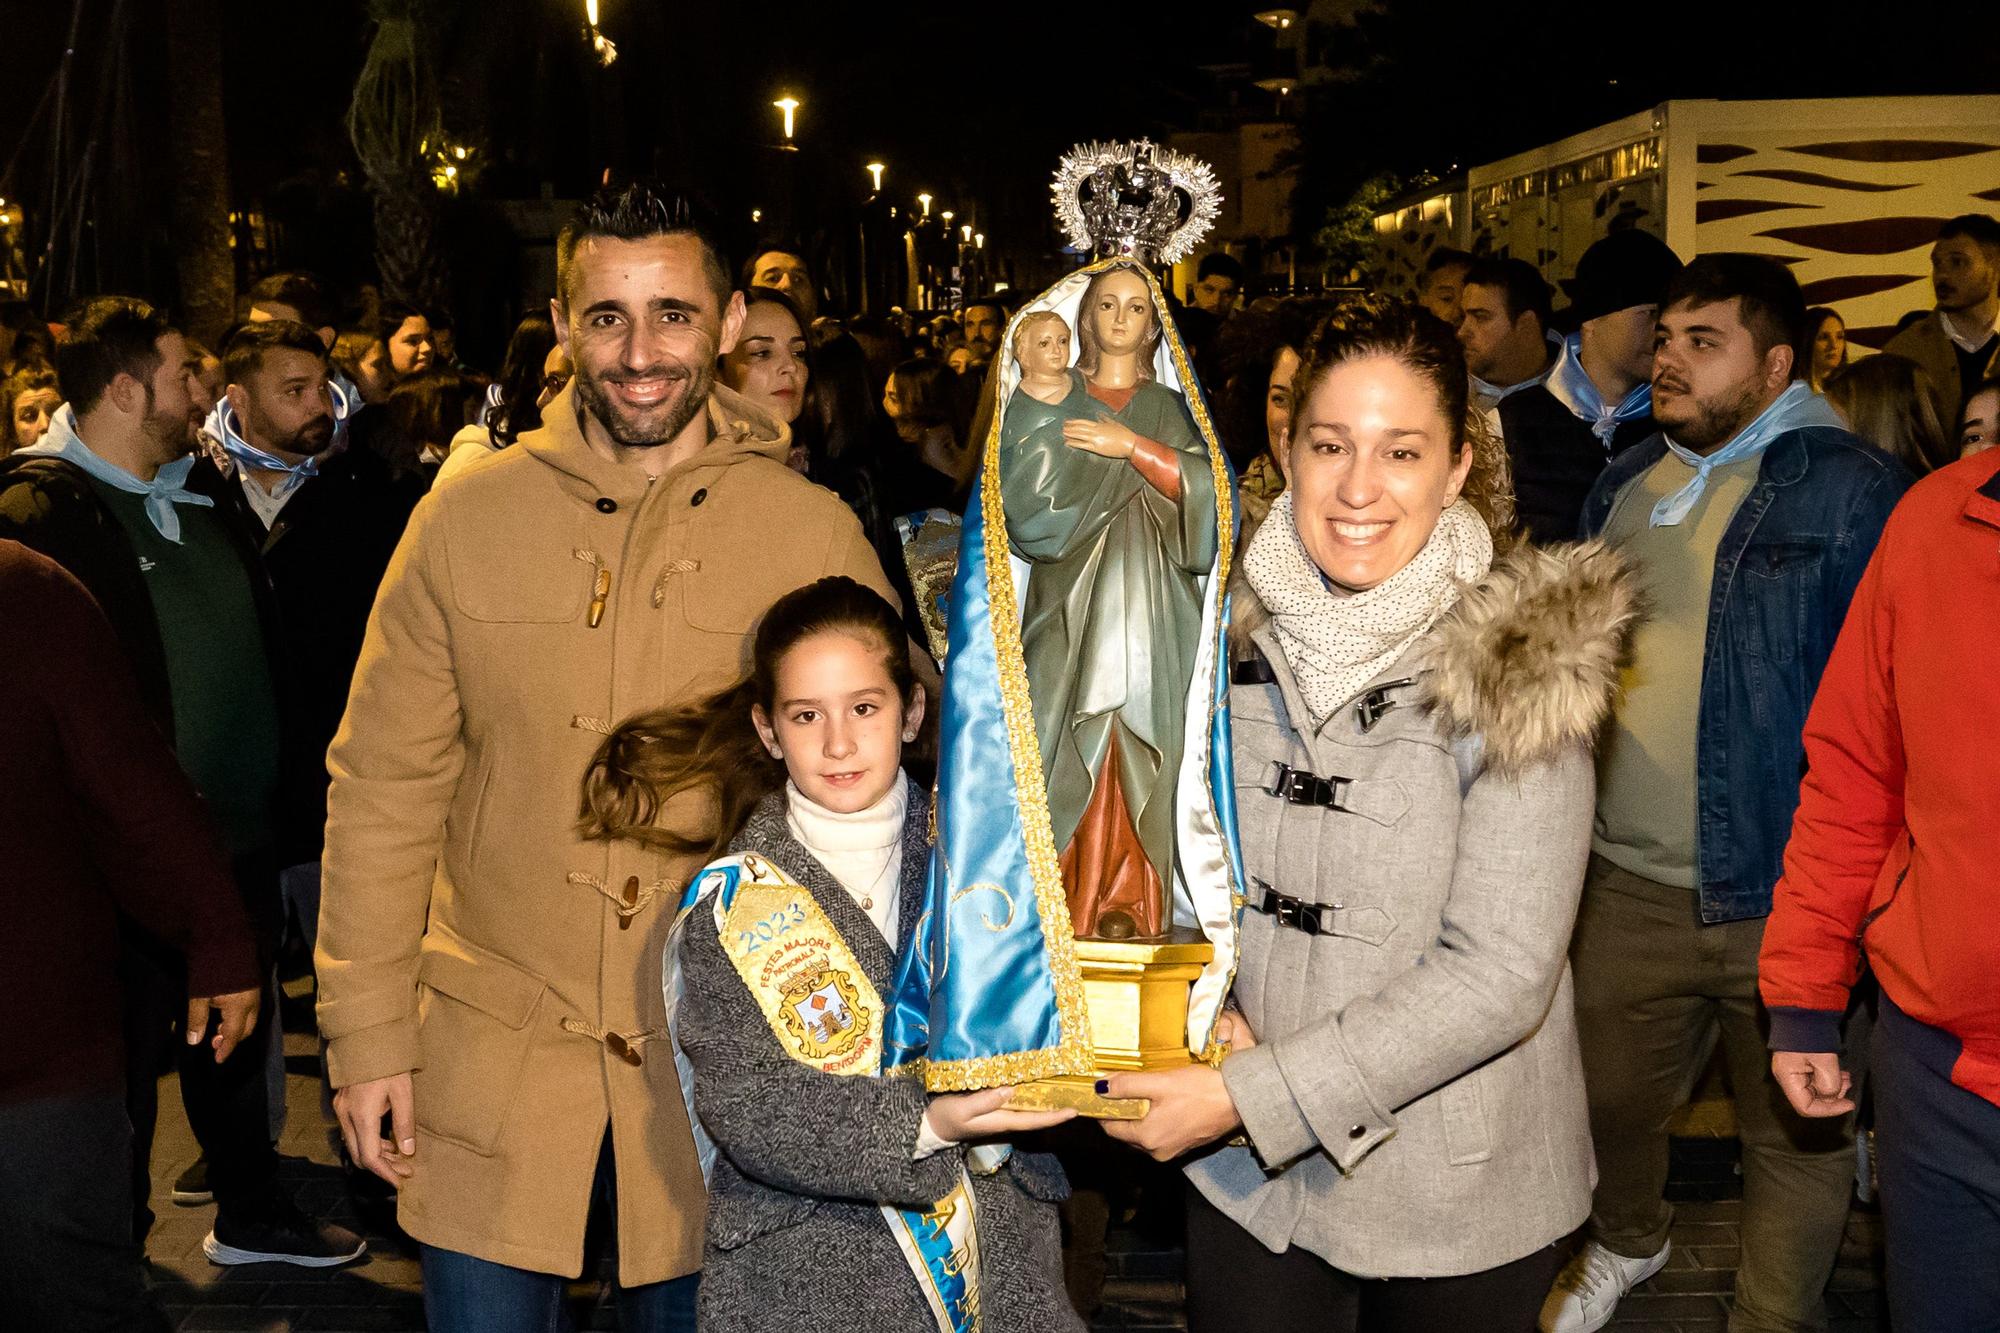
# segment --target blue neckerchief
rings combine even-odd
[[[348,420],[359,414],[367,405],[357,385],[336,366],[328,365],[328,380],[330,385],[336,392],[336,406],[343,398],[348,405],[347,416]]]
[[[59,408],[44,438],[35,445],[16,452],[22,456],[58,457],[74,465],[93,478],[120,491],[145,496],[145,514],[162,537],[176,544],[181,544],[181,524],[175,506],[213,507],[214,500],[185,488],[185,482],[196,460],[191,453],[160,467],[150,484],[92,452],[78,434],[74,409],[66,403]]]
[[[476,423],[479,427],[490,429],[495,416],[500,410],[504,401],[503,385],[496,381],[487,386],[482,404]]]
[[[1674,526],[1681,522],[1704,492],[1711,472],[1716,468],[1760,454],[1774,439],[1789,431],[1817,426],[1844,428],[1844,423],[1831,406],[1803,380],[1793,382],[1777,399],[1723,447],[1703,457],[1664,436],[1669,451],[1696,470],[1696,475],[1678,491],[1657,502],[1648,521],[1651,527]]]
[[[283,478],[271,491],[272,496],[284,496],[318,474],[321,460],[335,455],[345,447],[349,401],[337,380],[329,377],[328,388],[333,403],[334,429],[329,446],[318,453],[293,464],[251,444],[242,436],[235,413],[226,397],[220,400],[204,424],[203,433],[217,444],[241,470],[265,470],[283,474]]]
[[[1587,423],[1592,432],[1607,449],[1618,426],[1649,414],[1652,406],[1652,392],[1650,383],[1638,384],[1616,404],[1606,403],[1601,392],[1582,367],[1580,359],[1580,333],[1572,333],[1563,340],[1556,361],[1545,378],[1548,391],[1579,419]]]

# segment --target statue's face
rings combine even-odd
[[[1100,354],[1120,355],[1138,352],[1150,343],[1156,331],[1147,283],[1138,274],[1125,270],[1116,270],[1098,280],[1090,290],[1082,316],[1088,323]]]
[[[1026,327],[1017,337],[1016,354],[1024,374],[1046,377],[1059,376],[1068,368],[1070,357],[1071,335],[1067,324],[1058,318],[1038,320]]]

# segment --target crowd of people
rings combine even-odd
[[[2000,435],[2000,221],[1953,218],[1931,249],[1936,304],[1867,356],[1773,259],[1675,253],[1637,229],[1598,240],[1563,291],[1523,260],[1436,250],[1415,299],[1263,297],[1227,254],[1205,258],[1175,319],[1240,482],[1229,673],[1243,868],[1241,950],[1219,1064],[1111,1078],[1099,1091],[1149,1099],[1146,1117],[1044,1139],[1069,1113],[1011,1110],[1005,1089],[926,1096],[919,1080],[830,1074],[787,1053],[720,924],[674,910],[705,862],[753,850],[787,863],[880,994],[921,910],[930,821],[926,726],[940,695],[897,518],[965,507],[996,412],[997,363],[1022,335],[1002,294],[929,316],[835,312],[798,249],[774,244],[734,268],[694,203],[641,183],[605,188],[561,234],[551,304],[521,318],[490,376],[463,365],[441,312],[347,301],[304,272],[261,277],[212,351],[138,297],[92,296],[51,324],[0,308],[0,604],[7,612],[0,764],[14,774],[0,991],[18,1020],[0,1065],[0,1305],[29,1328],[163,1329],[144,1272],[158,1088],[171,1068],[203,1157],[168,1188],[175,1203],[215,1202],[211,1261],[337,1267],[365,1254],[361,1236],[301,1210],[277,1178],[285,1107],[277,967],[310,956],[329,1102],[356,1190],[393,1191],[434,1330],[552,1328],[595,1236],[613,1255],[622,1328],[919,1328],[945,1317],[882,1219],[966,1191],[980,1234],[976,1300],[988,1329],[1080,1329],[1100,1293],[1106,1161],[1184,1163],[1189,1328],[1510,1329],[1589,1333],[1669,1260],[1668,1123],[1718,1053],[1742,1149],[1743,1221],[1732,1330],[1817,1329],[1852,1196],[1881,1200],[1897,1329],[2000,1327],[2000,951],[1978,887],[1994,853],[1980,727],[2000,706],[1975,669],[2000,636],[1990,597]]]

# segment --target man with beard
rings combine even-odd
[[[251,321],[238,330],[224,350],[225,395],[203,426],[204,453],[188,484],[231,512],[253,540],[275,594],[286,669],[281,686],[297,741],[288,748],[278,796],[287,925],[295,923],[309,948],[316,934],[326,789],[325,753],[339,724],[375,592],[422,488],[396,479],[381,458],[349,441],[351,398],[329,379],[325,338],[310,325],[283,318]]]
[[[1732,1331],[1824,1328],[1822,1293],[1840,1244],[1853,1170],[1850,1116],[1808,1120],[1794,1112],[1768,1078],[1756,961],[1799,791],[1804,717],[1852,596],[1889,513],[1910,481],[1900,465],[1851,434],[1804,380],[1805,305],[1795,279],[1771,258],[1728,254],[1699,257],[1666,286],[1651,385],[1659,432],[1611,462],[1586,501],[1582,523],[1637,567],[1650,609],[1634,636],[1622,694],[1600,749],[1595,839],[1572,949],[1581,1050],[1599,1173],[1587,1243],[1550,1294],[1542,1327],[1555,1333],[1602,1328],[1625,1293],[1666,1264],[1671,1210],[1661,1198],[1667,1169],[1666,1120],[1687,1095],[1719,1040],[1729,1071],[1742,1154],[1744,1207]]]
[[[1000,345],[1007,324],[1007,310],[997,299],[981,298],[968,302],[963,311],[963,334],[970,357],[967,373],[982,377]]]
[[[281,912],[278,877],[284,854],[277,810],[282,730],[277,688],[275,616],[268,582],[249,543],[228,514],[188,485],[198,413],[190,388],[199,363],[161,313],[133,298],[110,296],[89,300],[67,319],[68,337],[58,349],[56,371],[67,400],[42,442],[0,463],[0,533],[63,564],[97,598],[137,671],[140,694],[215,818],[268,967]],[[186,1014],[186,969],[178,956],[136,930],[127,930],[121,968],[127,1014],[128,1104],[134,1131],[133,1185],[139,1238],[151,1224],[146,1205],[158,1075],[179,1045],[182,1101],[207,1161],[217,1216],[203,1249],[219,1265],[278,1261],[322,1268],[358,1257],[365,1247],[357,1236],[306,1218],[279,1189],[265,1071],[271,1025],[263,1024],[223,1062],[198,1059],[171,1035],[178,1015]],[[268,990],[263,1011],[276,1012]]]
[[[1936,302],[1936,318],[1920,319],[1891,340],[1883,350],[1908,357],[1928,371],[1940,422],[1957,423],[1965,399],[1985,380],[2000,374],[2000,222],[1989,216],[1970,214],[1951,219],[1943,225],[1931,253],[1932,279]]]
[[[575,377],[543,412],[543,427],[435,489],[418,508],[381,588],[341,731],[332,748],[318,1001],[342,1131],[355,1158],[399,1189],[399,1221],[421,1244],[429,1326],[438,1330],[546,1328],[583,1265],[587,1222],[598,1213],[616,1245],[621,1326],[690,1330],[704,1238],[704,1178],[666,1025],[659,967],[675,904],[701,858],[629,842],[584,841],[575,831],[576,785],[611,726],[638,711],[712,696],[738,679],[756,623],[778,596],[828,575],[847,574],[891,596],[866,535],[840,499],[787,469],[787,428],[713,379],[716,359],[736,342],[745,314],[706,219],[684,199],[637,184],[605,189],[560,234],[552,316]],[[707,839],[716,815],[705,798],[670,801],[656,822],[684,838]]]

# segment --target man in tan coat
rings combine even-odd
[[[2000,220],[1981,214],[1967,214],[1946,221],[1931,252],[1932,282],[1937,301],[1934,317],[1919,319],[1889,341],[1884,350],[1913,360],[1927,372],[1935,409],[1948,439],[1955,439],[1965,399],[1985,380],[2000,374]]]
[[[716,248],[685,202],[636,185],[603,192],[560,237],[554,320],[576,374],[536,432],[451,479],[420,504],[384,581],[329,768],[332,772],[319,951],[320,1012],[343,1134],[354,1159],[399,1187],[399,1221],[421,1244],[430,1327],[499,1332],[560,1301],[564,1276],[579,1275],[592,1201],[614,1201],[623,1326],[690,1330],[704,1228],[704,1185],[666,1031],[659,972],[671,912],[695,865],[630,843],[583,842],[573,831],[580,779],[603,731],[627,714],[723,689],[745,669],[749,632],[777,596],[826,575],[847,574],[888,593],[861,527],[838,499],[786,469],[787,428],[711,379],[716,357],[735,343],[745,310]]]

